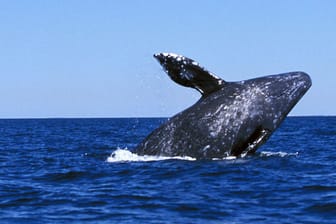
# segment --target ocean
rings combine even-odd
[[[226,158],[214,160],[195,160],[191,157],[175,158],[136,156],[131,150],[148,134],[167,119],[161,118],[65,119],[0,119],[0,223],[266,223],[336,223],[336,117],[288,117],[281,126],[263,146],[259,148],[256,154],[242,158]]]

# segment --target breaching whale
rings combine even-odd
[[[234,82],[227,82],[208,71],[192,59],[180,55],[169,53],[161,53],[154,55],[171,79],[180,85],[193,88],[199,91],[203,95],[194,105],[175,115],[149,135],[135,148],[135,152],[139,155],[180,156],[188,156],[199,159],[221,158],[229,156],[239,156],[254,153],[260,145],[264,143],[279,126],[290,111],[311,86],[311,79],[305,72],[293,72],[256,78],[244,81]]]

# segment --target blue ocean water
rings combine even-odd
[[[167,119],[135,119],[36,119],[0,120],[0,223],[7,223],[321,223],[336,223],[336,117],[289,117],[265,145],[261,147],[255,155],[243,158],[208,161],[196,161],[189,158],[172,159],[139,157],[126,150],[133,148],[150,132]]]

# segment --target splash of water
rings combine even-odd
[[[113,152],[112,153],[107,159],[106,161],[110,163],[123,162],[149,162],[153,161],[174,160],[182,160],[193,161],[197,160],[196,158],[185,156],[176,156],[172,157],[164,156],[139,155],[138,155],[130,151],[126,148],[127,149],[121,149],[119,148]],[[279,152],[262,151],[259,154],[260,157],[281,157],[294,156],[298,156],[298,152],[293,153]],[[221,158],[214,158],[211,160],[215,161],[217,161],[224,160],[222,161],[241,159],[246,157],[246,155],[240,156],[242,157],[229,156]]]
[[[276,156],[281,157],[294,156],[298,156],[299,153],[298,152],[292,153],[280,152],[282,151],[278,152],[262,151],[261,153],[260,151],[260,156],[263,157],[267,157]]]
[[[141,156],[134,153],[126,149],[118,149],[115,151],[107,158],[107,162],[112,162],[110,163],[117,162],[146,162],[153,161],[172,160],[182,160],[193,161],[197,159],[191,157],[185,156],[182,157],[178,156],[173,157],[157,156],[153,156],[145,155]]]

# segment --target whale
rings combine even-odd
[[[135,147],[135,153],[139,155],[174,156],[186,156],[198,159],[206,159],[223,158],[231,156],[240,157],[255,153],[258,148],[267,141],[284,120],[288,114],[308,90],[312,84],[310,76],[304,72],[298,71],[260,77],[242,81],[228,82],[207,70],[194,60],[184,56],[172,53],[159,53],[154,55],[170,78],[178,84],[195,89],[202,95],[195,104],[173,116],[147,136],[144,140]]]

